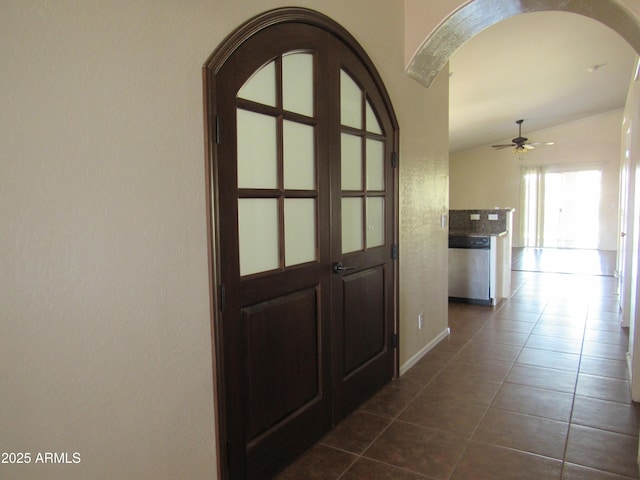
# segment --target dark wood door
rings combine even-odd
[[[394,238],[395,208],[395,133],[392,121],[380,91],[369,71],[352,50],[342,43],[337,43],[333,45],[331,72],[338,78],[339,115],[332,123],[334,142],[340,148],[331,154],[332,206],[332,261],[335,269],[332,279],[332,349],[334,422],[341,419],[388,382],[394,375],[396,357],[393,342],[394,333],[395,251]]]
[[[394,322],[394,262],[390,259],[394,233],[395,189],[391,162],[396,133],[382,94],[357,55],[326,29],[309,23],[276,23],[232,39],[230,52],[223,49],[205,72],[211,158],[214,255],[218,257],[215,333],[217,347],[221,453],[226,464],[223,472],[227,478],[268,479],[321,437],[336,422],[393,377],[395,352],[391,346]],[[359,227],[346,228],[356,215]],[[333,269],[341,262],[354,270]],[[346,170],[341,159],[349,151]],[[353,95],[344,101],[347,88]],[[361,123],[349,119],[359,116]]]

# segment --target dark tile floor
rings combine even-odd
[[[451,335],[397,381],[392,382],[344,421],[280,475],[278,479],[375,480],[512,480],[620,480],[640,478],[637,463],[640,408],[631,402],[626,368],[627,332],[619,326],[617,286],[614,277],[513,272],[513,297],[496,308],[451,303],[449,310]]]

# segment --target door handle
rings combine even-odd
[[[334,273],[339,274],[349,270],[353,270],[357,267],[344,266],[341,262],[337,262],[333,264],[332,268]]]
[[[621,237],[625,237],[626,235],[626,233],[625,232],[621,232],[620,235]]]

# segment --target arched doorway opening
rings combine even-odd
[[[579,0],[571,2],[560,0],[507,0],[497,3],[491,0],[474,0],[453,13],[438,26],[424,41],[415,53],[407,66],[407,74],[428,88],[439,72],[456,50],[467,41],[483,30],[513,16],[526,13],[552,11],[575,13],[589,17],[611,28],[621,36],[640,54],[640,25],[631,13],[614,0],[603,0],[596,2],[588,0]]]
[[[601,1],[580,0],[573,2],[557,0],[508,0],[497,5],[493,2],[486,0],[474,0],[465,5],[445,19],[422,43],[408,62],[407,73],[424,86],[429,87],[438,73],[447,63],[456,50],[466,42],[485,29],[517,15],[538,12],[562,12],[578,14],[592,19],[613,30],[628,43],[636,53],[640,55],[640,24],[635,16],[624,7],[626,2],[609,0]],[[638,317],[639,306],[635,304],[629,308],[630,323],[629,360],[632,371],[640,370],[637,357],[634,361],[634,344],[638,344],[638,329],[635,321]],[[633,239],[627,239],[627,247],[621,247],[634,256],[633,270],[637,272],[638,232],[632,232]],[[626,291],[635,303],[639,297],[640,290],[634,282],[634,287],[620,285],[621,294]],[[640,391],[640,381],[637,376],[631,387],[635,393]],[[627,205],[632,207],[638,204],[637,198],[626,198]],[[632,159],[633,171],[638,165],[638,158]],[[620,277],[630,279],[634,275],[622,273]],[[621,298],[623,315],[625,310],[625,299]],[[640,394],[634,393],[634,400],[640,399]],[[640,134],[636,131],[633,135],[636,139]],[[620,233],[625,233],[623,228]]]

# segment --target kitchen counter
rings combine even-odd
[[[492,251],[494,252],[491,256],[491,268],[494,273],[491,296],[493,304],[501,299],[511,297],[511,272],[512,220],[514,209],[510,208],[496,208],[494,209],[457,210],[449,210],[449,237],[491,237]]]
[[[453,230],[449,229],[449,236],[462,236],[471,237],[492,236],[499,237],[507,234],[509,232],[506,230],[495,232],[478,231],[460,230]]]

